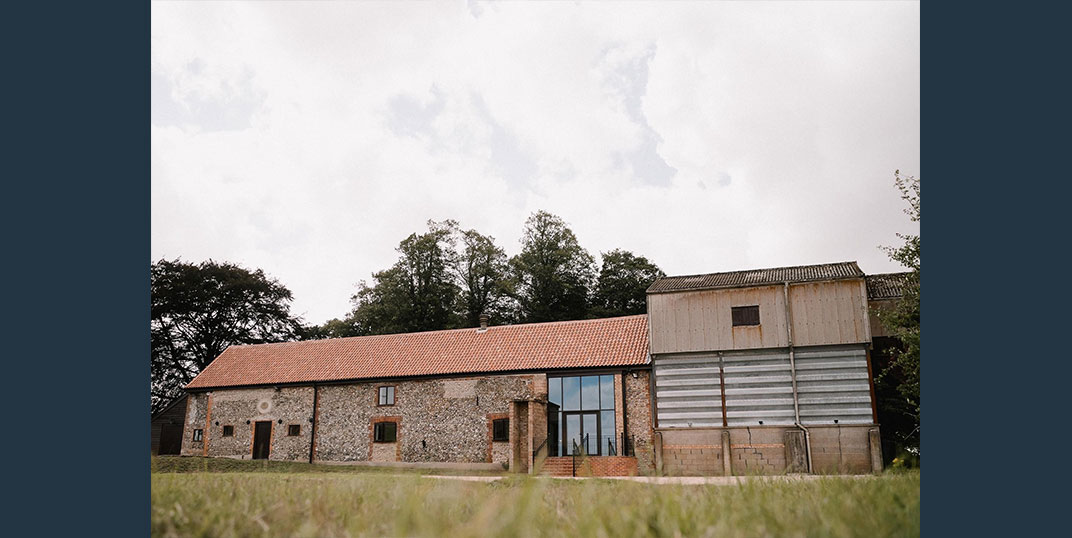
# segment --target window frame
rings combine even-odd
[[[740,306],[731,306],[731,327],[754,327],[762,325],[760,316],[759,305],[742,305]],[[754,318],[751,314],[754,311]]]
[[[378,387],[377,392],[377,407],[381,407],[394,406],[396,402],[396,394],[397,392],[396,385],[383,385]],[[385,402],[389,399],[389,403],[380,403]],[[385,398],[384,395],[389,396],[389,398]]]
[[[509,418],[492,419],[492,442],[509,442]],[[503,433],[504,437],[499,436],[499,430],[500,426],[504,429]]]
[[[289,437],[296,437],[301,435],[301,424],[288,424],[287,435]]]
[[[234,425],[222,425],[221,437],[234,437]]]
[[[194,429],[193,432],[192,437],[192,441],[197,442],[202,442],[203,440],[203,429]]]
[[[383,421],[374,423],[373,430],[373,443],[393,443],[397,442],[398,431],[398,423],[391,421]],[[387,425],[390,425],[393,429],[392,435],[390,440],[387,440]]]

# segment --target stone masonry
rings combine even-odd
[[[515,400],[527,401],[533,398],[535,380],[544,376],[534,374],[402,381],[318,386],[317,391],[315,460],[328,461],[478,462],[504,461],[510,450],[501,446],[490,448],[489,415],[508,415]],[[269,460],[303,461],[309,459],[312,430],[314,391],[312,386],[298,387],[231,389],[192,393],[189,400],[182,454],[248,459],[252,457],[253,435],[256,422],[269,420],[272,424]],[[398,422],[397,443],[372,443],[374,422],[389,420]],[[382,386],[395,386],[395,405],[378,406],[378,389]],[[203,430],[203,441],[192,441],[196,429]],[[231,436],[223,436],[224,426],[233,426]],[[291,425],[297,425],[298,435],[288,435]]]
[[[633,438],[635,456],[637,460],[637,471],[641,474],[652,474],[655,469],[655,458],[652,437],[652,428],[649,371],[637,371],[637,378],[633,378],[631,373],[624,373],[624,404],[623,408],[627,419],[627,435]]]

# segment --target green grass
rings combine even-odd
[[[429,469],[343,465],[313,464],[298,462],[259,460],[241,460],[226,458],[164,456],[158,457],[154,456],[151,460],[151,473],[230,473],[234,472],[277,473],[325,473],[366,474],[370,473],[456,475],[489,475],[498,476],[506,474],[505,470],[500,472],[480,470]]]
[[[268,472],[154,472],[151,477],[151,531],[154,536],[289,536],[302,537],[363,536],[565,536],[601,537],[654,536],[918,536],[920,473],[908,472],[861,479],[830,478],[793,482],[756,481],[737,486],[701,486],[657,485],[607,480],[572,481],[512,476],[499,482],[483,483],[429,478],[414,474],[371,472],[289,472],[276,469]]]

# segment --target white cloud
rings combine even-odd
[[[540,208],[562,215],[592,253],[622,247],[649,256],[672,274],[856,259],[868,273],[898,269],[876,246],[896,243],[895,231],[912,231],[891,178],[894,169],[919,174],[919,6],[912,3],[628,3],[381,4],[363,3],[154,3],[152,19],[152,256],[229,260],[264,269],[295,292],[295,309],[314,323],[345,314],[356,282],[393,263],[397,242],[432,219],[454,218],[495,238],[513,254],[526,216]]]

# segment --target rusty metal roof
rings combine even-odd
[[[912,273],[908,272],[902,272],[898,273],[891,273],[867,275],[865,278],[867,286],[868,300],[876,300],[898,298],[903,296],[905,288],[909,283]]]
[[[648,327],[646,314],[614,318],[495,326],[485,329],[463,329],[238,346],[230,346],[185,387],[191,391],[220,387],[339,381],[382,378],[572,368],[646,365],[648,361]]]
[[[657,280],[648,288],[647,293],[656,293],[755,286],[789,283],[834,280],[856,278],[863,278],[864,274],[855,261],[824,264],[749,270],[681,276],[664,277]]]

